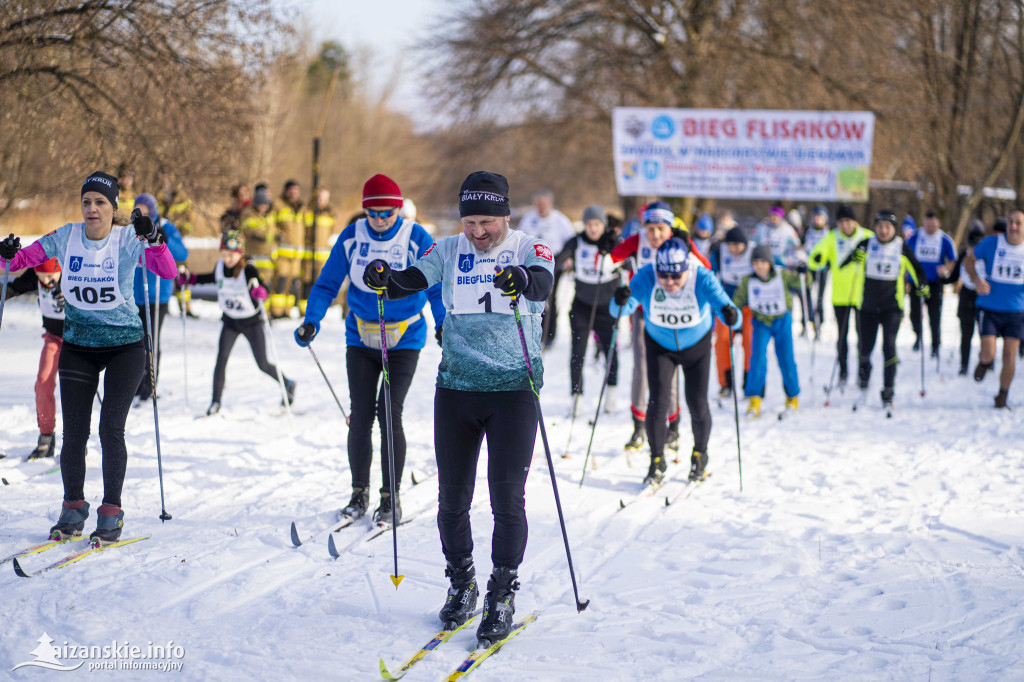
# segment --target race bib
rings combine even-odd
[[[372,239],[365,219],[360,219],[355,225],[355,248],[351,258],[349,276],[351,285],[364,292],[375,294],[363,281],[363,274],[368,263],[376,259],[385,260],[393,270],[404,270],[410,263],[410,244],[413,222],[405,219],[402,225],[391,239],[384,241]]]
[[[528,255],[536,253],[534,248],[535,242],[522,232],[510,230],[506,240],[485,252],[481,252],[471,245],[464,234],[459,236],[452,286],[452,314],[490,313],[513,315],[508,297],[503,297],[500,290],[494,287],[493,282],[496,269],[525,264]],[[532,314],[521,309],[521,315]]]
[[[678,292],[670,294],[659,285],[655,285],[650,298],[650,305],[646,309],[651,323],[663,328],[676,329],[683,329],[697,326],[701,321],[701,315],[700,306],[695,293],[696,276],[692,272],[685,286]]]
[[[616,275],[612,274],[607,259],[601,257],[596,246],[585,243],[582,239],[578,239],[576,252],[574,256],[574,268],[577,281],[594,285],[608,282],[616,279]]]
[[[63,302],[59,303],[54,296],[59,290],[59,284],[50,289],[44,288],[41,284],[37,282],[39,306],[43,317],[51,319],[64,320],[65,316],[64,310],[65,306]]]
[[[118,269],[122,228],[116,226],[112,229],[106,244],[102,249],[94,250],[86,249],[83,243],[84,232],[82,223],[77,223],[72,226],[62,266],[62,288],[67,304],[84,311],[104,311],[114,309],[126,303],[118,282]]]
[[[724,244],[720,246],[719,260],[720,264],[720,269],[719,273],[721,281],[725,284],[737,286],[742,282],[743,277],[753,274],[751,262],[751,257],[752,249],[748,246],[741,255],[735,256],[730,252],[727,246]]]
[[[754,311],[765,315],[774,316],[781,315],[787,311],[784,285],[781,276],[777,275],[766,283],[755,277],[748,280],[748,306]]]
[[[940,262],[941,249],[943,241],[941,232],[937,232],[933,235],[927,235],[922,231],[917,232],[917,238],[915,246],[915,256],[919,262],[932,264]]]
[[[1000,235],[996,246],[994,258],[990,271],[989,279],[993,282],[1014,285],[1024,285],[1024,244],[1015,246],[1007,242],[1004,235]]]
[[[252,301],[245,278],[244,267],[235,278],[225,276],[223,260],[218,260],[215,269],[215,278],[217,286],[217,296],[218,306],[225,315],[234,319],[246,319],[256,314],[257,310]]]
[[[866,277],[877,280],[894,281],[898,279],[900,273],[903,241],[901,237],[896,237],[891,241],[885,244],[879,243],[876,237],[871,237],[867,245]]]

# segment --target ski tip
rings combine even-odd
[[[405,577],[404,575],[393,575],[389,576],[395,587],[397,589],[399,585]]]
[[[587,609],[590,603],[589,599],[582,602],[577,601],[576,608],[577,606],[577,613],[581,613]]]
[[[621,498],[619,501],[619,508],[621,509],[623,509],[627,506]]]
[[[571,459],[571,455],[567,454],[564,454],[560,457],[563,459]]]
[[[396,677],[390,673],[382,657],[379,662],[379,669],[382,679],[389,680],[396,680],[401,678]]]
[[[336,559],[340,557],[340,554],[337,549],[333,539],[333,534],[328,535],[328,549],[329,553],[332,557]]]
[[[13,566],[15,573],[19,576],[23,578],[28,578],[31,576],[23,570],[19,563],[18,558],[13,558]]]
[[[665,499],[664,503],[666,507],[670,506],[670,500],[668,496],[666,496]]]
[[[296,525],[294,521],[291,524],[290,530],[291,540],[294,547],[298,547],[302,545],[301,539],[300,539],[298,534]]]
[[[6,478],[0,478],[0,481],[2,481],[3,485],[10,485],[10,484]]]

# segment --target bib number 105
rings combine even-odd
[[[77,301],[87,303],[85,304],[108,303],[115,301],[114,287],[103,287],[99,289],[87,286],[83,287],[75,286],[68,292],[75,296]]]

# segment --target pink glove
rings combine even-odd
[[[262,286],[258,286],[251,289],[250,292],[253,298],[257,300],[262,301],[266,300],[269,296],[267,290]]]
[[[180,289],[189,286],[194,285],[198,277],[193,273],[187,272],[189,271],[183,269],[175,279],[175,282]]]

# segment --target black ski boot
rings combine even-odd
[[[634,431],[629,441],[624,447],[628,450],[638,450],[642,448],[645,441],[645,421],[634,416],[633,418],[634,424]]]
[[[348,505],[339,511],[339,520],[355,520],[361,518],[366,512],[368,508],[368,500],[369,494],[367,488],[354,487]]]
[[[55,450],[55,436],[52,434],[39,434],[38,441],[35,450],[28,456],[27,460],[31,461],[46,458],[53,458]]]
[[[508,636],[513,625],[515,591],[521,586],[517,580],[517,568],[495,566],[488,582],[480,625],[477,632],[478,648],[486,648]]]
[[[206,416],[213,416],[219,413],[222,405],[218,402],[212,402],[206,412]]]
[[[124,513],[120,507],[103,503],[97,511],[97,528],[90,536],[90,543],[96,546],[108,544],[118,541],[122,532]]]
[[[62,504],[62,510],[57,522],[50,530],[49,540],[59,540],[81,536],[84,528],[84,524],[89,514],[89,503],[82,500],[70,503],[64,500]],[[69,503],[74,506],[69,508]]]
[[[393,521],[395,525],[401,524],[402,514],[401,504],[397,492],[394,499],[394,520],[392,517],[392,498],[389,492],[382,492],[379,506],[375,510],[372,518],[375,525],[391,527]]]
[[[297,381],[285,378],[284,380],[286,396],[287,396],[288,406],[294,405],[294,398]],[[284,402],[282,399],[281,408],[286,407]]]
[[[669,421],[665,447],[670,450],[678,453],[680,440],[679,431],[679,425],[680,419],[678,417],[673,421]]]
[[[456,563],[448,562],[444,574],[449,578],[451,585],[448,591],[445,604],[439,613],[439,617],[446,630],[454,630],[466,622],[472,615],[475,610],[479,594],[472,557],[465,557]]]
[[[995,407],[1000,409],[1007,408],[1007,399],[1008,391],[1001,388],[994,400],[995,402]]]
[[[880,393],[883,407],[887,409],[891,409],[892,407],[894,395],[894,387],[884,387]]]
[[[643,486],[659,486],[664,477],[667,465],[663,457],[656,457],[652,456],[648,472],[643,481]]]
[[[691,455],[691,466],[688,481],[699,481],[707,477],[705,471],[708,460],[708,456],[706,452],[701,452],[694,450]]]

